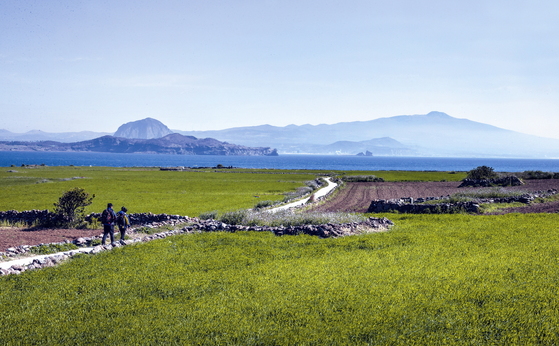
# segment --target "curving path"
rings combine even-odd
[[[330,177],[326,177],[325,179],[328,184],[326,187],[324,187],[313,193],[316,199],[318,199],[325,196],[336,188],[339,184],[332,182]],[[310,198],[310,196],[304,199],[294,202],[278,207],[268,210],[273,213],[283,210],[285,210],[306,204]]]

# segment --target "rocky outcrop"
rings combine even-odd
[[[145,119],[131,122],[121,125],[117,130],[114,135],[116,137],[134,139],[147,139],[160,138],[173,133],[168,127],[159,121],[150,117]]]

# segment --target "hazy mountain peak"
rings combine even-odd
[[[159,121],[155,119],[149,117],[144,119],[127,123],[120,126],[114,135],[115,137],[128,138],[143,139],[147,139],[160,138],[173,133],[168,127]]]
[[[443,112],[436,111],[432,111],[425,115],[428,117],[432,117],[447,118],[451,117],[451,116]]]

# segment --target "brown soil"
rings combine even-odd
[[[345,187],[338,191],[336,195],[325,203],[312,209],[313,211],[332,212],[366,212],[372,200],[379,199],[387,200],[408,197],[416,198],[423,197],[437,197],[449,195],[460,192],[473,191],[480,188],[458,188],[461,182],[364,182],[362,183],[346,183]],[[546,179],[544,180],[528,180],[525,185],[513,187],[507,187],[507,189],[527,192],[544,191],[551,189],[559,189],[559,179]],[[545,212],[559,212],[559,202],[544,203],[535,203],[525,207],[508,209],[501,213],[510,212],[532,213]]]
[[[102,230],[67,229],[24,229],[12,227],[0,227],[0,252],[4,251],[8,248],[21,245],[35,245],[62,242],[69,239],[71,241],[80,237],[90,237],[102,234]]]

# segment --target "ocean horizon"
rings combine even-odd
[[[559,172],[559,159],[481,158],[407,157],[332,155],[319,155],[285,154],[278,156],[232,156],[208,155],[133,154],[84,152],[30,152],[2,151],[0,155],[0,167],[16,167],[24,165],[69,166],[145,167],[214,167],[218,165],[231,166],[239,168],[272,169],[333,170],[371,170],[440,171],[468,171],[482,165],[489,166],[500,172],[518,172],[536,170],[547,172]]]

